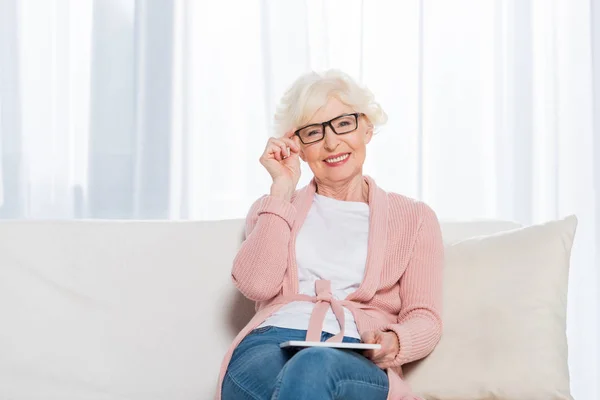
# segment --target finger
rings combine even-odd
[[[279,139],[283,140],[288,141],[286,140],[294,141],[294,139],[298,138],[294,131],[288,131]]]
[[[291,154],[287,157],[284,158],[283,163],[287,164],[285,165],[294,166],[297,162],[299,165],[299,153],[295,152],[291,152]]]
[[[395,359],[395,356],[389,356],[384,359],[379,361],[376,363],[380,368],[384,369],[388,367],[392,367],[394,363]]]
[[[363,343],[374,343],[375,341],[375,335],[373,331],[366,331],[368,332],[364,332],[361,336],[361,339]]]
[[[382,335],[378,332],[374,332],[374,341],[373,343],[381,345],[380,349],[374,349],[373,351],[372,360],[376,363],[381,361],[385,356],[387,352],[386,346],[384,346],[383,339]]]
[[[376,363],[377,366],[381,369],[385,369],[393,366],[393,363],[391,362],[384,362],[380,363]]]
[[[379,350],[372,350],[372,355],[369,359],[375,363],[377,363],[381,361],[381,351]]]
[[[284,158],[288,156],[289,156],[290,151],[288,149],[287,145],[283,140],[279,139],[272,139],[272,143],[278,146],[281,150],[281,157]]]
[[[289,156],[290,155],[290,151],[288,148],[288,144],[279,139],[278,144],[282,151],[282,156],[285,157]]]
[[[376,352],[373,356],[372,361],[377,364],[378,363],[385,362],[385,356],[387,355],[379,350],[376,350]]]
[[[362,334],[361,339],[364,344],[365,343],[370,344],[375,343],[375,335],[373,331],[368,331]],[[367,349],[363,354],[365,357],[372,360],[376,351],[373,349]]]
[[[279,152],[278,147],[272,141],[272,139],[269,139],[265,147],[265,150],[262,157],[265,161],[270,159],[273,158],[277,160],[277,153]]]
[[[279,139],[281,140],[294,152],[298,152],[300,149],[299,145],[293,140],[292,139],[284,138]]]
[[[361,336],[361,340],[365,343],[372,343],[372,342],[375,338],[375,332],[371,331],[365,331]]]
[[[281,149],[280,147],[274,144],[270,147],[269,151],[277,161],[281,161],[282,160],[282,156]]]
[[[374,355],[373,361],[376,363],[383,363],[393,361],[397,355],[397,351],[393,344],[389,340],[387,341],[382,339],[380,343],[382,347],[381,349],[377,351]]]
[[[283,137],[288,138],[293,138],[291,137],[295,136],[295,131],[294,129],[290,129],[290,130],[286,132],[283,136]]]

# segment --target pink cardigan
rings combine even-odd
[[[232,272],[232,280],[241,293],[256,303],[256,314],[234,340],[223,359],[215,399],[221,400],[221,386],[233,351],[247,334],[283,305],[296,299],[317,302],[309,323],[307,341],[320,336],[324,313],[330,305],[343,326],[343,312],[339,312],[342,305],[348,308],[354,316],[359,333],[378,329],[395,331],[399,339],[400,349],[393,366],[386,369],[390,385],[388,400],[408,400],[417,399],[403,379],[401,365],[426,357],[439,342],[442,331],[441,309],[442,293],[443,245],[438,219],[432,209],[423,203],[395,193],[387,193],[376,185],[371,177],[363,176],[369,186],[369,198],[370,214],[368,248],[365,276],[358,289],[339,302],[330,296],[329,281],[317,281],[317,296],[298,295],[298,282],[295,252],[295,239],[311,206],[316,187],[314,179],[305,187],[295,192],[290,202],[268,195],[262,197],[253,204],[246,219],[246,237],[234,261]],[[341,333],[329,340],[342,341]]]

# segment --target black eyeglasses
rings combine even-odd
[[[298,136],[303,144],[311,144],[324,139],[326,126],[329,126],[334,133],[338,135],[349,133],[356,130],[358,127],[358,117],[365,114],[361,113],[353,113],[351,114],[343,114],[328,121],[320,123],[308,125],[295,131],[294,134]]]

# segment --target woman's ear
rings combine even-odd
[[[367,130],[365,134],[364,139],[365,144],[368,144],[371,140],[373,136],[374,130],[373,124],[369,123]]]

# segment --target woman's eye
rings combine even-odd
[[[310,136],[320,134],[320,132],[315,130],[308,132],[308,136]]]
[[[338,126],[345,126],[349,125],[349,122],[347,121],[343,121],[339,123]]]

